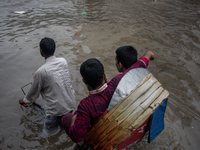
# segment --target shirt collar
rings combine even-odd
[[[96,94],[101,92],[107,88],[107,83],[105,83],[105,84],[98,89],[97,89],[90,91],[89,90],[89,94]]]
[[[57,57],[53,56],[55,55],[49,57],[44,61],[47,62]]]

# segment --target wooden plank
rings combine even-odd
[[[164,89],[162,87],[158,87],[155,91],[151,90],[153,91],[149,91],[153,93],[146,99],[147,100],[143,102],[140,106],[141,107],[145,110],[148,109],[146,108],[150,106],[149,105],[153,103],[158,96],[162,93]],[[158,86],[157,84],[156,86]]]
[[[107,148],[108,146],[109,148],[111,144],[113,149],[115,147],[118,145],[128,137],[130,136],[132,132],[126,132],[129,130],[124,130],[126,131],[117,131],[109,136],[106,140],[101,143],[98,147],[99,150],[103,150]]]
[[[132,124],[131,126],[133,127],[133,130],[137,129],[144,121],[145,120],[153,113],[153,110],[150,108],[149,108],[145,110],[142,115],[135,120]]]
[[[169,92],[166,90],[164,90],[162,94],[153,102],[150,106],[154,111],[156,107],[161,104],[163,100],[167,98],[169,96]]]
[[[132,92],[128,95],[121,101],[120,102],[120,103],[116,105],[113,109],[109,111],[109,114],[111,114],[120,106],[122,102],[126,100],[135,90],[136,89],[139,87],[152,77],[154,76],[150,73],[151,74],[149,74],[143,79],[142,80]]]
[[[143,84],[139,87],[135,89],[133,93],[124,101],[123,101],[117,109],[111,114],[110,115],[108,118],[110,120],[112,120],[118,116],[120,115],[118,114],[120,114],[127,109],[127,107],[131,105],[131,104],[135,102],[135,100],[147,91],[157,80],[153,77],[150,78],[150,79],[145,82],[145,84]]]
[[[143,122],[145,120],[150,116],[158,105],[158,104],[160,105],[164,99],[165,99],[169,96],[169,92],[167,90],[163,90],[162,92],[156,100],[154,100],[154,102],[148,107],[150,108],[147,108],[143,114],[132,124],[133,129],[137,129]]]
[[[102,126],[98,128],[99,129],[94,132],[90,134],[92,135],[88,138],[87,137],[87,142],[90,143],[91,146],[96,146],[94,145],[98,144],[99,140],[97,139],[100,139],[106,136],[106,132],[105,131],[106,127],[108,127],[111,123],[109,122],[111,121],[107,119],[102,125]]]

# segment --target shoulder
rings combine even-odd
[[[119,74],[113,78],[112,78],[108,84],[108,86],[107,91],[112,94],[112,92],[114,92],[117,86],[121,79],[124,75],[124,73],[120,73],[122,74]]]
[[[129,68],[124,72],[125,74],[130,70],[136,68],[147,68],[148,66],[149,60],[146,58],[145,57],[141,57],[140,59]]]
[[[118,83],[124,75],[124,73],[120,73],[122,74],[119,74],[114,77],[110,80],[109,84],[116,84],[114,83],[118,84]]]
[[[50,67],[49,63],[46,63],[46,62],[36,70],[35,75],[36,76],[42,76],[46,74],[47,74],[48,67],[49,69]]]
[[[78,107],[81,107],[86,106],[86,108],[89,103],[87,102],[89,102],[89,98],[87,97],[83,99],[82,99],[79,104]]]
[[[64,64],[67,65],[68,65],[67,60],[65,58],[61,57],[56,57],[57,61],[59,61],[59,62]]]
[[[40,67],[39,67],[35,73],[35,75],[40,75],[44,73],[45,71],[45,66],[43,65]]]
[[[62,57],[55,57],[56,59],[62,61],[66,61],[66,59]]]
[[[56,59],[62,61],[66,61],[66,59],[62,57],[56,57]]]
[[[95,104],[99,102],[99,100],[101,100],[100,96],[98,95],[100,94],[93,94],[89,95],[80,101],[80,102],[78,106],[78,108],[83,108],[88,110],[89,109],[93,107],[94,107]]]

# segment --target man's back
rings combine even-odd
[[[68,69],[68,65],[65,59],[63,58],[56,58],[55,56],[51,56],[45,60],[45,62],[36,72],[34,78],[38,83],[39,85],[40,92],[44,100],[44,105],[46,116],[60,116],[64,115],[68,112],[75,109],[76,106],[75,101],[74,91],[72,87],[72,86]],[[27,97],[29,96],[28,94]]]
[[[54,128],[59,126],[58,124],[60,120],[61,116],[65,115],[65,114],[70,112],[75,109],[76,105],[75,102],[75,98],[74,91],[71,84],[70,77],[66,60],[63,58],[56,58],[54,55],[56,49],[56,45],[54,40],[50,38],[46,37],[42,39],[41,38],[40,44],[39,42],[41,56],[45,58],[45,62],[36,72],[33,78],[33,82],[31,87],[27,95],[23,98],[19,100],[20,104],[26,107],[36,101],[40,94],[41,94],[44,100],[44,105],[45,117],[44,128],[48,130],[52,130]]]

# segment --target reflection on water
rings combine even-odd
[[[156,60],[150,63],[149,69],[170,93],[168,104],[165,117],[165,130],[150,144],[144,141],[142,141],[130,149],[198,149],[200,145],[198,141],[200,134],[200,78],[199,74],[200,70],[200,0],[194,0],[108,0],[50,0],[46,1],[40,0],[2,0],[0,3],[0,65],[1,81],[0,130],[0,149],[71,149],[74,145],[62,129],[56,136],[48,136],[42,131],[43,123],[43,117],[42,113],[39,109],[32,107],[22,111],[18,104],[18,99],[24,95],[19,88],[32,81],[33,74],[40,65],[45,61],[40,55],[38,46],[40,39],[46,36],[55,39],[57,47],[56,56],[61,56],[67,59],[74,89],[75,89],[77,103],[88,94],[86,87],[81,81],[81,77],[79,73],[79,68],[82,62],[87,59],[93,57],[97,58],[102,62],[105,67],[107,78],[109,80],[118,73],[114,65],[115,51],[119,46],[126,45],[132,45],[137,49],[140,57],[148,50],[152,50],[156,56]],[[42,99],[39,97],[38,102],[42,104]],[[86,16],[81,15],[82,12],[87,12]],[[24,13],[17,13],[14,11],[24,11]]]

